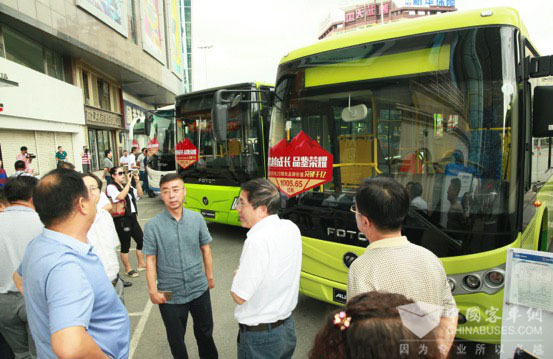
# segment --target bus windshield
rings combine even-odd
[[[199,158],[197,162],[184,168],[180,167],[179,171],[187,183],[200,183],[236,186],[250,179],[264,175],[263,153],[262,148],[263,142],[260,129],[260,113],[258,104],[241,103],[229,110],[229,115],[227,129],[227,141],[223,143],[218,143],[213,139],[211,111],[214,93],[210,92],[199,96],[184,97],[178,100],[176,105],[177,115],[177,143],[187,139],[198,149]]]
[[[174,110],[168,110],[166,111],[157,111],[152,115],[147,147],[149,156],[148,164],[149,168],[159,171],[175,171],[175,158],[174,127]]]
[[[425,246],[441,257],[483,252],[512,243],[517,233],[517,184],[521,171],[516,164],[518,153],[518,97],[516,81],[515,29],[510,27],[486,27],[436,33],[355,46],[314,55],[280,66],[271,121],[270,148],[285,138],[291,141],[301,130],[334,156],[333,181],[289,199],[283,215],[299,223],[304,236],[366,247],[368,240],[358,233],[354,216],[348,211],[354,200],[355,190],[364,178],[380,175],[392,177],[407,188],[412,205],[402,229],[411,242]]]

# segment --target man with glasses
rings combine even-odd
[[[292,313],[297,304],[299,288],[302,254],[302,244],[300,230],[292,221],[280,219],[277,214],[280,208],[280,192],[268,179],[258,178],[243,183],[237,208],[242,227],[249,229],[240,259],[240,263],[231,287],[231,296],[237,305],[234,314],[239,324],[238,347],[238,359],[285,359],[292,358],[296,344],[295,328]]]
[[[185,193],[184,181],[178,174],[172,173],[162,177],[160,181],[161,198],[166,206],[164,211],[145,224],[143,252],[146,256],[146,273],[149,293],[152,303],[158,304],[165,327],[172,354],[175,359],[189,358],[184,340],[189,311],[192,316],[194,324],[194,334],[198,345],[199,357],[205,359],[214,359],[219,357],[213,337],[213,321],[209,289],[214,288],[211,248],[209,244],[212,240],[205,221],[199,213],[183,208]]]
[[[409,242],[407,238],[401,235],[401,227],[409,208],[409,196],[407,190],[392,178],[384,177],[367,178],[357,190],[355,197],[356,204],[350,208],[354,212],[358,229],[364,234],[370,243],[365,252],[351,264],[348,275],[347,296],[348,300],[361,293],[376,291],[401,294],[417,302],[430,304],[442,308],[440,323],[437,333],[440,350],[444,356],[448,353],[454,338],[457,322],[457,308],[442,264],[438,257],[427,249]]]

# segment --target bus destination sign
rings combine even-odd
[[[328,182],[332,181],[333,156],[322,147],[314,140],[301,130],[289,143],[284,138],[269,150],[268,173],[268,178],[272,182],[284,193],[289,197],[292,197]]]
[[[187,138],[177,143],[175,151],[177,164],[183,169],[185,169],[198,161],[198,150],[190,140]]]

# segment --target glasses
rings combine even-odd
[[[123,172],[116,172],[115,175],[122,175],[125,173]]]
[[[361,215],[362,215],[361,213],[357,211],[357,209],[356,204],[354,204],[350,207],[350,211],[356,214]]]

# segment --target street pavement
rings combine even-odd
[[[214,267],[215,288],[210,291],[213,311],[214,325],[214,338],[219,351],[219,359],[236,358],[236,343],[238,327],[233,315],[235,305],[229,294],[234,271],[238,266],[239,260],[247,230],[242,228],[217,224],[209,222],[208,227],[213,238],[212,247]],[[157,306],[150,302],[147,288],[145,272],[140,272],[140,278],[124,278],[133,283],[133,287],[125,288],[125,304],[129,312],[131,323],[131,330],[130,359],[172,358],[166,338],[166,332]],[[296,326],[297,344],[294,358],[307,358],[314,337],[321,325],[325,314],[337,307],[300,295],[298,305],[293,314]],[[153,199],[144,198],[139,201],[139,221],[142,227],[152,218],[162,211],[164,207],[162,202],[158,197]],[[198,358],[198,352],[193,333],[191,316],[190,316],[185,340],[190,358]],[[132,266],[136,269],[136,256],[131,248],[130,258]]]

